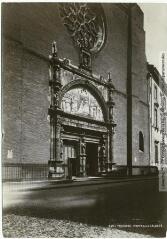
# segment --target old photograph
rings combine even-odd
[[[165,238],[167,227],[167,4],[163,3],[94,2],[71,2],[3,1],[1,5],[1,60],[1,107],[2,121],[1,126],[2,210],[2,237],[13,238],[131,238]]]

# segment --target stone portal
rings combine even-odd
[[[107,81],[103,81],[99,78],[95,77],[89,73],[71,65],[68,60],[64,59],[64,60],[58,58],[57,53],[56,43],[53,43],[53,51],[50,60],[51,69],[50,74],[51,78],[49,82],[50,88],[50,106],[49,110],[50,120],[50,149],[49,172],[49,178],[71,179],[73,177],[80,177],[95,176],[110,172],[112,167],[113,159],[113,134],[115,125],[113,121],[113,109],[114,103],[112,97],[114,87],[113,87],[109,74],[109,78]]]

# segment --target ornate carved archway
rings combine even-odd
[[[52,56],[50,57],[51,71],[49,84],[51,97],[49,110],[50,120],[50,158],[49,162],[50,176],[55,177],[65,178],[71,175],[70,172],[71,164],[73,164],[72,168],[76,169],[73,175],[88,176],[87,172],[89,172],[93,175],[110,172],[111,171],[113,155],[113,130],[115,126],[113,119],[113,110],[114,104],[112,96],[112,93],[114,89],[110,75],[108,73],[108,80],[103,80],[70,64],[68,60],[58,58],[56,45],[55,41],[52,46]],[[81,102],[82,107],[76,103],[76,99]],[[87,163],[92,169],[87,171]],[[62,101],[64,99],[65,106],[61,107]],[[93,147],[95,152],[91,157],[92,149]],[[95,158],[93,165],[90,159]],[[101,115],[102,117],[98,119],[97,115]],[[76,92],[81,95],[76,97]],[[69,154],[65,154],[66,151],[71,153]],[[69,107],[66,108],[66,102]],[[64,110],[67,108],[71,110]]]

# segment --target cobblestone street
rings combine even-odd
[[[13,215],[15,214],[4,215],[3,222],[3,233],[4,237],[15,237],[13,238],[20,237],[70,237],[68,238],[75,237],[102,237],[106,238],[117,237],[131,237],[140,238],[143,236],[148,238],[152,237],[145,234],[144,235],[137,233],[129,232],[110,227],[94,226],[82,223],[78,223],[65,220],[47,219],[32,217]]]
[[[110,183],[98,182],[94,181],[94,185],[90,185],[89,182],[73,182],[73,184],[65,184],[60,185],[55,183],[51,183],[27,185],[20,185],[15,188],[12,183],[12,191],[7,183],[3,188],[4,198],[3,209],[3,235],[6,237],[70,237],[101,237],[106,238],[117,237],[165,237],[166,225],[166,202],[167,194],[158,192],[157,178],[147,178],[143,179],[115,180],[110,180]],[[15,192],[14,188],[18,190]]]

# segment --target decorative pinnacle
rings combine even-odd
[[[108,79],[110,82],[111,78],[111,72],[109,72],[108,75]]]
[[[113,90],[115,90],[115,88],[112,81],[111,76],[111,72],[109,72],[108,75],[108,80],[109,88]]]
[[[52,55],[55,55],[53,56],[57,55],[57,44],[55,40],[52,44]]]

